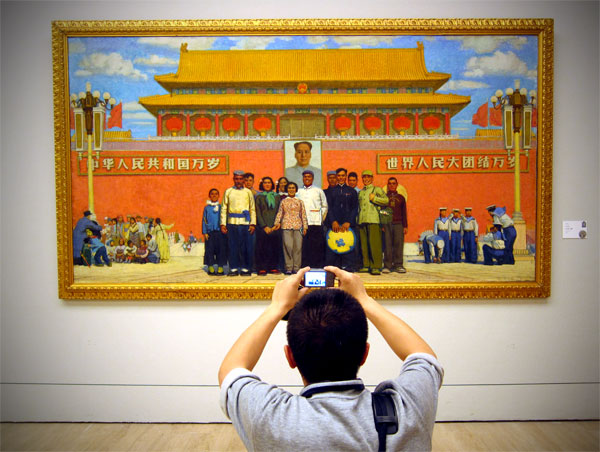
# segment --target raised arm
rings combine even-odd
[[[436,356],[431,347],[406,323],[378,303],[368,295],[359,276],[355,274],[344,271],[336,267],[329,266],[324,268],[334,273],[340,282],[339,288],[354,296],[359,302],[363,308],[367,317],[382,335],[388,344],[400,359],[405,360],[408,355],[415,353],[425,353]]]
[[[248,327],[237,340],[226,355],[220,367],[218,374],[219,386],[230,371],[236,368],[242,368],[252,371],[259,359],[269,338],[278,322],[293,308],[298,300],[309,290],[305,288],[298,290],[304,274],[309,268],[305,267],[296,274],[278,282],[273,291],[271,303],[255,322]]]

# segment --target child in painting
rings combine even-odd
[[[304,203],[295,196],[298,188],[296,183],[290,182],[287,186],[288,197],[281,201],[274,225],[276,229],[283,229],[283,243],[285,267],[286,274],[296,273],[299,269],[301,264],[302,250],[302,238],[306,234],[308,227],[307,218]]]
[[[132,215],[132,217],[130,217],[130,221],[128,231],[128,240],[132,241],[133,245],[137,248],[138,247],[140,242],[140,238],[138,232],[139,232],[139,228],[138,224],[135,219]]]
[[[256,265],[258,275],[264,276],[269,272],[273,274],[280,273],[278,269],[279,259],[281,251],[281,242],[279,230],[274,228],[274,223],[280,204],[280,196],[274,190],[274,184],[272,178],[267,176],[262,179],[259,186],[259,193],[256,198],[256,211],[257,225],[256,229],[257,239],[255,255]]]
[[[111,262],[115,262],[115,254],[116,248],[115,244],[116,242],[112,239],[111,239],[107,241],[106,245],[106,249],[108,257]]]
[[[135,246],[132,240],[128,240],[127,245],[125,249],[125,263],[132,263],[134,260],[136,256],[137,246]]]
[[[160,262],[160,256],[157,243],[155,241],[150,233],[149,232],[146,236],[147,245],[149,253],[148,256],[148,262],[155,263],[155,264]]]
[[[220,276],[224,275],[224,267],[227,262],[227,243],[225,234],[221,233],[220,222],[221,206],[219,202],[219,191],[215,188],[209,189],[209,198],[203,211],[202,232],[205,244],[205,263],[208,268],[208,274]],[[217,265],[216,272],[214,266]]]
[[[86,229],[87,236],[84,240],[84,244],[85,256],[87,260],[89,256],[87,252],[89,245],[89,251],[93,257],[95,266],[113,266],[109,258],[108,259],[107,251],[105,245],[101,241],[94,233],[91,229]],[[91,260],[88,260],[88,265],[91,264]]]
[[[142,239],[141,241],[140,239],[140,245],[137,249],[136,251],[135,262],[142,264],[144,264],[148,262],[148,258],[149,252],[147,245],[146,240]]]
[[[125,251],[126,247],[125,242],[123,238],[120,238],[118,244],[115,248],[115,262],[120,263],[126,262],[125,261]]]
[[[89,239],[89,237],[87,237],[83,239],[83,243],[81,251],[81,257],[83,264],[83,265],[87,265],[90,268],[93,262],[93,255],[91,243]]]

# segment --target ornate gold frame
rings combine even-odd
[[[111,284],[95,285],[75,283],[72,261],[71,227],[72,223],[69,128],[68,124],[69,108],[67,38],[77,36],[123,36],[226,35],[289,34],[401,35],[418,34],[441,35],[534,35],[538,37],[538,109],[539,113],[537,167],[537,207],[535,281],[527,282],[492,283],[480,282],[473,284],[458,283],[436,284],[367,284],[368,291],[374,297],[384,299],[408,299],[541,298],[550,296],[551,250],[553,124],[553,58],[554,36],[552,19],[301,19],[261,20],[176,20],[142,21],[56,21],[52,23],[53,81],[55,138],[55,172],[56,182],[58,285],[60,298],[96,300],[103,299],[168,299],[173,300],[196,299],[236,300],[243,299],[268,299],[274,285],[164,284]]]

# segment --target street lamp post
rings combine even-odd
[[[515,195],[513,220],[523,222],[523,218],[521,210],[520,181],[520,157],[521,129],[523,128],[527,138],[524,143],[524,150],[530,147],[532,108],[536,101],[536,91],[529,91],[529,101],[526,88],[520,88],[520,81],[515,79],[515,88],[507,88],[505,96],[501,89],[495,92],[495,96],[491,96],[491,101],[495,109],[502,109],[505,146],[510,156],[510,150],[514,147],[515,168],[514,183],[514,197]]]
[[[517,232],[517,237],[514,247],[516,252],[526,253],[526,226],[521,209],[520,176],[520,156],[521,136],[523,136],[523,148],[527,155],[531,145],[532,132],[531,131],[533,108],[536,102],[536,92],[530,90],[529,94],[525,88],[520,88],[520,81],[515,79],[515,88],[507,88],[505,96],[501,89],[496,91],[495,96],[490,97],[494,109],[502,109],[502,118],[505,147],[509,155],[514,147],[514,206],[513,219],[515,228]]]
[[[91,92],[91,85],[88,81],[86,84],[86,92],[80,92],[78,97],[74,92],[71,96],[71,104],[76,109],[82,109],[85,120],[85,129],[87,136],[87,160],[88,182],[88,210],[94,213],[93,172],[93,159],[92,157],[94,128],[97,134],[102,134],[104,126],[104,115],[95,116],[94,112],[99,108],[103,111],[112,109],[116,102],[106,91],[100,99],[100,91]]]

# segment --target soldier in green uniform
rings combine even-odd
[[[374,275],[379,275],[381,272],[383,256],[382,251],[382,244],[381,229],[379,215],[380,208],[388,205],[388,198],[382,188],[373,185],[373,173],[369,170],[362,171],[362,178],[364,187],[358,194],[359,205],[358,226],[362,251],[362,267],[358,272],[369,272]]]

